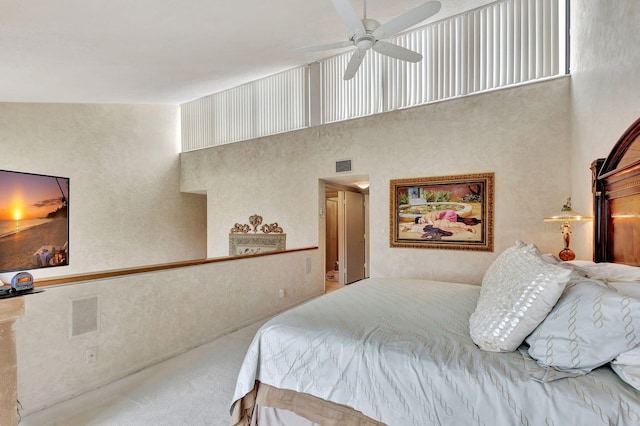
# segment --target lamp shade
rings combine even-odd
[[[586,221],[594,219],[590,216],[588,216],[583,214],[572,210],[571,205],[571,198],[568,198],[566,203],[560,211],[550,216],[544,218],[544,221],[548,222],[552,222],[554,221],[559,222],[582,221]]]
[[[543,219],[547,222],[559,221],[563,222],[568,221],[586,221],[594,219],[590,216],[588,216],[583,214],[572,210],[564,211],[564,210]]]

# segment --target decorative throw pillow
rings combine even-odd
[[[570,283],[554,308],[526,340],[530,346],[528,352],[540,365],[553,367],[562,370],[581,370],[587,372],[612,360],[620,354],[630,350],[640,343],[640,299],[620,294],[608,287],[603,283],[586,278]]]
[[[547,262],[563,268],[569,269],[581,276],[586,277],[588,276],[588,272],[579,265],[588,263],[593,264],[595,262],[579,261],[562,261],[554,255],[549,254],[545,254],[541,256]]]
[[[490,265],[483,278],[479,300],[469,322],[471,338],[483,351],[504,352],[514,351],[545,317],[553,307],[564,290],[572,271],[546,262],[534,245],[517,241],[516,245],[506,250]]]

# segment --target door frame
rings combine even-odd
[[[326,219],[326,203],[327,191],[344,191],[360,193],[364,194],[364,210],[365,250],[364,258],[365,264],[365,278],[370,277],[370,242],[369,209],[369,187],[365,190],[332,181],[330,177],[325,179],[319,179],[319,232],[320,236],[319,241],[322,252],[322,264],[326,265],[327,236]],[[343,262],[339,260],[339,267],[338,274],[340,283],[344,284],[345,279],[344,277]],[[339,212],[339,233],[345,231],[340,229],[344,224]],[[343,249],[339,242],[339,249],[338,257],[340,260]],[[357,181],[363,181],[363,176],[356,176]],[[339,211],[344,207],[339,204]],[[368,176],[365,176],[366,180],[368,180]]]

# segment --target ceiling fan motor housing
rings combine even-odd
[[[362,19],[362,21],[365,31],[364,35],[359,31],[351,34],[350,38],[353,42],[356,47],[361,50],[366,50],[371,49],[377,40],[375,36],[373,35],[373,31],[381,25],[378,21],[371,19]]]
[[[379,53],[400,60],[416,63],[422,61],[423,57],[420,53],[383,40],[401,32],[423,21],[437,13],[442,6],[438,0],[431,0],[404,13],[381,25],[378,21],[366,18],[366,0],[365,7],[364,19],[360,19],[351,4],[350,0],[331,0],[336,10],[349,29],[348,41],[312,47],[306,51],[332,48],[330,49],[341,48],[353,44],[356,48],[351,57],[344,75],[344,79],[348,80],[354,77],[364,58],[367,50],[374,50]]]

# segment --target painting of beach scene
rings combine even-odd
[[[467,250],[493,251],[493,173],[402,179],[392,180],[390,189],[391,197],[390,207],[391,247],[427,248]]]
[[[69,257],[69,220],[68,213],[69,191],[69,178],[0,170],[0,272],[24,270],[68,265]]]

